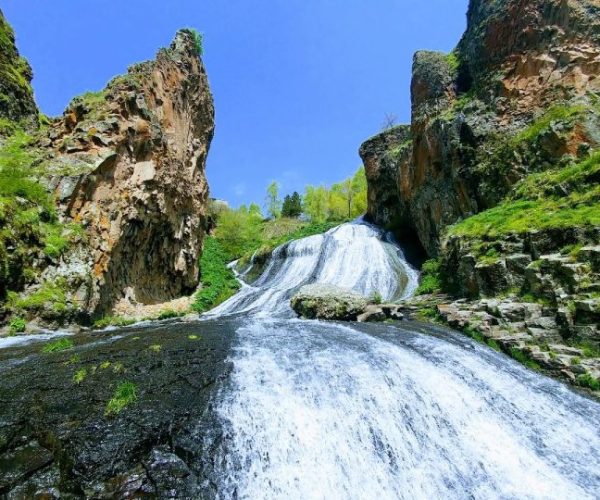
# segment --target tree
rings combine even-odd
[[[270,217],[274,219],[281,217],[281,212],[282,204],[279,198],[279,186],[277,182],[273,181],[267,188],[267,193],[266,202],[267,212]]]
[[[238,210],[227,210],[221,214],[215,232],[215,236],[231,259],[239,257],[248,249],[258,245],[261,239],[261,227],[262,215],[255,210],[256,204],[251,204],[249,209],[243,204]]]
[[[382,124],[382,129],[383,131],[387,131],[395,127],[397,124],[398,119],[396,115],[392,113],[386,113]]]
[[[281,215],[284,217],[296,218],[300,216],[302,212],[302,204],[300,195],[295,190],[292,195],[286,195],[283,202],[282,210]]]
[[[292,211],[291,204],[291,197],[288,195],[286,195],[283,202],[281,214],[282,217],[291,217],[291,209]]]
[[[301,197],[297,191],[294,191],[291,197],[291,216],[294,217],[299,217],[302,213],[303,208],[302,207],[302,202]]]
[[[323,186],[316,187],[312,186],[307,186],[304,198],[304,211],[312,221],[319,223],[328,220],[329,216],[329,191]]]

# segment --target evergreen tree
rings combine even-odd
[[[291,198],[289,195],[285,195],[283,203],[281,213],[282,217],[293,217],[292,210],[292,203]]]
[[[290,208],[291,206],[290,215],[292,217],[299,217],[302,213],[302,202],[301,197],[298,192],[294,191],[291,197],[290,202]]]

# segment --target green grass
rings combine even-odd
[[[73,378],[73,382],[77,384],[81,384],[85,379],[87,376],[87,370],[86,368],[82,368],[78,370],[74,374]]]
[[[600,174],[600,152],[595,152],[589,159],[569,167],[530,175],[516,187],[510,199],[493,208],[480,213],[450,227],[447,234],[474,237],[488,237],[501,236],[511,233],[524,233],[533,229],[550,229],[600,225],[600,184],[597,179]],[[562,194],[566,188],[568,195]],[[562,191],[557,193],[558,186]]]
[[[50,308],[58,313],[64,312],[68,308],[64,282],[60,280],[52,282],[44,282],[39,289],[23,297],[12,295],[10,301],[13,306],[16,310],[31,311],[38,312],[45,308]]]
[[[538,363],[530,358],[526,353],[515,347],[512,347],[510,350],[511,357],[520,363],[531,369],[535,371],[540,371],[541,367]]]
[[[181,312],[170,309],[161,310],[157,317],[158,320],[161,320],[175,318],[185,315],[185,312]]]
[[[192,309],[199,313],[205,312],[215,307],[236,293],[240,286],[233,272],[227,266],[230,258],[221,245],[214,237],[206,237],[200,263],[202,288],[197,292]]]
[[[422,267],[421,272],[421,276],[419,285],[416,291],[416,295],[424,295],[439,292],[442,288],[441,265],[441,261],[438,259],[433,259],[425,262]]]
[[[600,380],[594,377],[588,373],[577,376],[577,384],[583,387],[589,388],[594,391],[600,391]]]
[[[516,146],[524,142],[530,142],[539,136],[541,132],[547,129],[554,122],[564,122],[585,112],[587,107],[580,105],[576,106],[556,105],[547,110],[546,112],[517,134],[511,140],[511,144]]]
[[[105,328],[109,326],[114,326],[121,327],[128,326],[135,323],[136,321],[135,319],[127,318],[116,316],[108,316],[95,321],[93,325],[93,329],[101,329]]]
[[[68,338],[62,338],[55,341],[49,343],[45,345],[42,349],[42,353],[51,353],[58,352],[66,350],[73,348],[74,344],[72,340]]]
[[[129,405],[137,400],[137,388],[135,384],[131,382],[125,381],[118,384],[113,396],[106,405],[105,415],[108,416],[116,415],[120,413]]]
[[[25,319],[21,317],[15,317],[10,320],[9,325],[9,333],[12,335],[19,333],[25,332],[27,323]]]

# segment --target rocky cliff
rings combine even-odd
[[[409,134],[405,129],[387,131],[364,143],[360,150],[369,178],[369,213],[377,223],[414,229],[428,254],[433,257],[439,252],[443,230],[448,225],[499,203],[517,182],[532,172],[543,170],[579,158],[585,158],[600,141],[600,120],[597,112],[600,80],[600,3],[596,0],[497,0],[471,0],[468,13],[468,28],[455,51],[448,55],[430,52],[419,52],[414,57],[412,87],[412,121]],[[400,202],[387,207],[394,190]]]
[[[387,130],[363,143],[360,150],[366,169],[369,187],[369,215],[375,222],[396,229],[399,239],[418,239],[425,255],[436,259],[427,264],[420,292],[445,291],[451,297],[434,300],[435,315],[528,362],[578,383],[600,390],[600,277],[598,263],[600,236],[600,2],[596,0],[470,0],[467,30],[453,53],[417,52],[413,64],[411,124]],[[447,303],[461,297],[469,300]]]
[[[36,127],[38,122],[38,111],[33,97],[33,93],[30,83],[33,77],[32,69],[27,61],[20,56],[16,47],[14,31],[5,18],[0,9],[0,118],[3,122],[0,126],[0,135],[5,128],[12,128],[11,122],[17,122],[27,127]]]
[[[170,47],[159,51],[155,60],[132,66],[126,75],[114,78],[103,91],[85,94],[74,99],[60,118],[53,121],[19,146],[28,157],[24,179],[41,184],[54,202],[47,215],[39,219],[40,230],[32,251],[22,250],[23,257],[18,262],[9,260],[8,268],[21,269],[8,283],[8,312],[29,317],[36,316],[50,322],[99,317],[110,313],[117,303],[156,304],[192,293],[199,283],[199,258],[202,246],[208,200],[208,187],[205,175],[206,158],[214,130],[214,107],[205,70],[200,57],[200,42],[195,31],[183,30],[178,33]],[[9,224],[19,218],[13,213]],[[14,237],[10,245],[19,243]]]

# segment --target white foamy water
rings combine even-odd
[[[37,343],[64,336],[72,335],[72,333],[60,331],[50,332],[28,335],[18,335],[0,338],[0,349],[27,345],[33,343]]]
[[[350,288],[367,296],[377,291],[385,300],[398,299],[411,296],[418,283],[418,273],[405,260],[399,247],[390,241],[389,235],[375,227],[359,220],[339,226],[322,235],[316,235],[280,246],[274,252],[262,276],[250,286],[244,286],[239,293],[210,312],[207,316],[219,316],[237,313],[259,314],[265,317],[292,315],[288,300],[300,286],[312,283],[325,283]]]
[[[220,443],[214,480],[221,498],[268,499],[426,499],[451,498],[596,499],[600,486],[600,464],[599,405],[575,394],[554,381],[536,375],[502,355],[463,339],[447,340],[399,331],[385,340],[341,325],[293,320],[276,322],[256,321],[241,329],[232,378],[222,392],[218,410],[224,427],[224,440]]]
[[[450,331],[429,328],[431,335],[420,332],[420,326],[351,325],[290,319],[289,297],[302,283],[325,282],[350,287],[366,295],[376,290],[387,299],[412,295],[418,275],[404,260],[401,253],[378,229],[362,224],[345,224],[324,235],[307,238],[277,249],[261,278],[214,311],[213,315],[237,314],[245,318],[244,326],[237,330],[237,345],[231,357],[233,372],[220,391],[214,405],[223,432],[205,439],[213,465],[208,477],[219,498],[260,499],[595,499],[600,491],[600,405],[578,395],[561,384],[529,371],[505,356]]]

